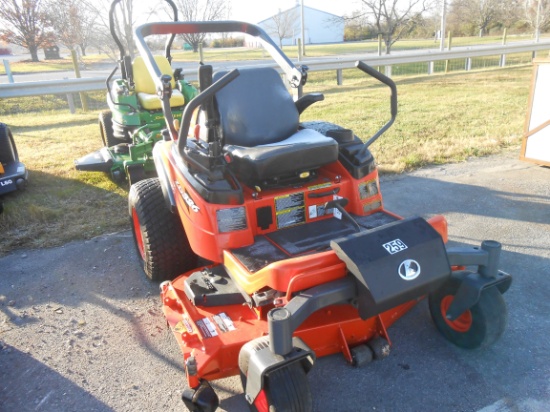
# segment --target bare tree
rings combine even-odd
[[[451,5],[451,12],[450,12],[459,23],[464,26],[469,26],[477,31],[477,34],[481,37],[486,34],[491,27],[499,21],[501,14],[503,2],[500,0],[455,0]]]
[[[533,29],[535,38],[538,40],[540,32],[544,30],[550,26],[550,1],[546,0],[524,0],[524,21]]]
[[[381,35],[385,44],[386,54],[390,54],[391,48],[394,43],[415,29],[417,25],[421,20],[422,15],[431,5],[431,0],[361,0],[363,15],[367,16],[369,22],[374,28],[377,33]]]
[[[265,30],[271,37],[275,37],[278,39],[279,45],[282,49],[283,45],[282,43],[284,39],[293,37],[298,30],[299,20],[299,10],[297,5],[293,8],[285,11],[279,11],[279,13],[270,18],[264,25]]]
[[[4,41],[18,45],[28,49],[31,55],[31,60],[35,62],[39,61],[38,56],[38,48],[49,44],[53,38],[51,31],[49,31],[50,23],[44,9],[44,2],[41,0],[0,0],[0,19],[3,23],[3,27],[0,31],[0,39]]]
[[[71,49],[76,49],[77,45],[81,48],[82,54],[85,55],[86,49],[95,33],[95,22],[99,12],[96,10],[91,10],[79,0],[51,0],[49,17],[55,32],[57,38],[67,47]]]
[[[521,0],[503,0],[501,4],[501,8],[500,12],[499,21],[502,26],[508,29],[521,20],[522,15],[521,10]]]
[[[226,0],[178,0],[177,3],[179,5],[180,17],[180,21],[209,21],[222,19],[226,14],[227,8],[231,6],[230,1]],[[185,42],[192,46],[194,52],[197,52],[200,43],[204,42],[206,35],[205,33],[194,33],[192,34],[183,34],[182,36]]]
[[[344,31],[344,37],[345,41],[350,41],[365,40],[373,35],[372,31],[373,31],[372,25],[370,25],[367,17],[361,10],[357,10],[352,12],[350,16],[339,17],[330,19],[330,23],[335,23],[343,19],[345,24]]]
[[[111,6],[112,0],[81,0],[76,3],[81,3],[86,9],[86,16],[93,16],[92,31],[89,40],[89,44],[95,46],[115,59],[118,52],[118,49],[110,33],[109,12]],[[134,5],[132,0],[121,0],[116,7],[114,16],[115,20],[115,31],[125,50],[129,55],[133,57],[135,53],[135,45],[133,35],[133,28],[135,24],[135,20]]]

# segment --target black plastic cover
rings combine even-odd
[[[211,268],[205,268],[192,274],[185,280],[184,287],[186,296],[192,301],[195,306],[203,306],[207,307],[238,304],[243,304],[245,301],[243,296],[237,287],[226,272],[224,266],[216,266]]]
[[[22,179],[25,181],[27,180],[28,173],[26,168],[23,163],[19,162],[13,162],[4,165],[4,173],[0,175],[0,195],[2,195],[16,190],[19,188],[18,181]]]
[[[357,280],[359,292],[358,304],[360,316],[365,319],[383,312],[396,306],[425,295],[440,286],[452,274],[443,240],[436,230],[422,218],[417,217],[389,224],[370,231],[354,234],[332,241],[331,246]]]
[[[338,159],[355,179],[360,179],[366,176],[375,170],[376,166],[374,158],[370,151],[364,147],[364,143],[350,130],[329,122],[317,121],[312,121],[308,122],[303,122],[299,125],[303,128],[314,130],[328,137],[331,137],[338,142],[339,152]]]
[[[107,148],[103,148],[99,150],[86,155],[76,160],[75,161],[75,166],[77,170],[86,171],[92,171],[109,172],[113,164],[113,157]]]

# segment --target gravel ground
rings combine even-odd
[[[439,335],[430,320],[426,302],[422,302],[388,331],[393,343],[391,356],[358,369],[348,366],[340,354],[320,359],[309,376],[316,411],[476,411],[493,412],[550,411],[550,344],[548,340],[550,297],[550,169],[520,162],[515,151],[500,155],[453,165],[424,169],[411,174],[385,177],[382,184],[386,207],[404,216],[443,213],[449,221],[450,239],[457,244],[477,244],[484,239],[498,239],[505,245],[500,266],[515,276],[513,285],[505,297],[509,310],[509,326],[503,337],[492,347],[482,351],[465,351],[452,346]],[[130,232],[123,232],[46,250],[21,250],[0,259],[0,411],[163,411],[184,410],[180,397],[185,381],[180,352],[162,317],[157,285],[148,282],[138,266]],[[213,382],[221,401],[221,411],[246,411],[238,378],[231,378]]]

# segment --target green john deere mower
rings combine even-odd
[[[169,76],[172,92],[170,96],[162,100],[158,99],[156,87],[143,59],[139,56],[132,60],[129,52],[125,48],[117,35],[116,26],[116,7],[121,0],[114,0],[111,5],[109,17],[110,31],[120,53],[118,64],[106,79],[108,109],[99,113],[99,128],[103,145],[101,149],[75,160],[76,169],[83,171],[96,171],[109,173],[114,181],[121,182],[127,179],[130,185],[156,173],[152,152],[154,144],[163,138],[162,131],[167,129],[166,121],[163,112],[163,104],[172,109],[173,116],[172,122],[180,120],[186,103],[193,99],[198,93],[195,87],[185,81],[180,69],[173,70],[171,66],[171,48],[175,35],[169,35],[166,42],[164,55],[154,56],[161,76]],[[172,0],[166,0],[173,12],[173,20],[178,21],[177,9]],[[114,78],[119,70],[122,77]]]

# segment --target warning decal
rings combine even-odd
[[[229,317],[224,313],[220,313],[219,315],[214,315],[213,318],[214,321],[222,333],[228,332],[231,331],[236,330],[233,323]]]
[[[331,187],[331,182],[327,182],[325,183],[319,184],[311,186],[308,187],[308,190],[311,191],[327,188]]]
[[[378,189],[377,185],[376,180],[373,180],[365,182],[359,184],[359,188],[360,198],[363,199],[374,196],[374,195],[378,194]]]
[[[279,229],[292,226],[306,222],[306,214],[304,196],[304,192],[275,197],[275,205],[277,220],[277,226]]]
[[[196,324],[204,337],[207,338],[218,336],[218,334],[214,325],[212,321],[211,322],[209,318],[204,318],[202,319],[197,321]]]
[[[304,207],[304,192],[292,194],[281,196],[275,197],[275,208],[277,212],[299,207]]]
[[[197,321],[196,324],[199,329],[201,333],[205,338],[209,338],[213,337],[218,336],[218,330],[224,333],[236,330],[235,326],[231,319],[227,314],[222,312],[209,318],[204,318]]]

